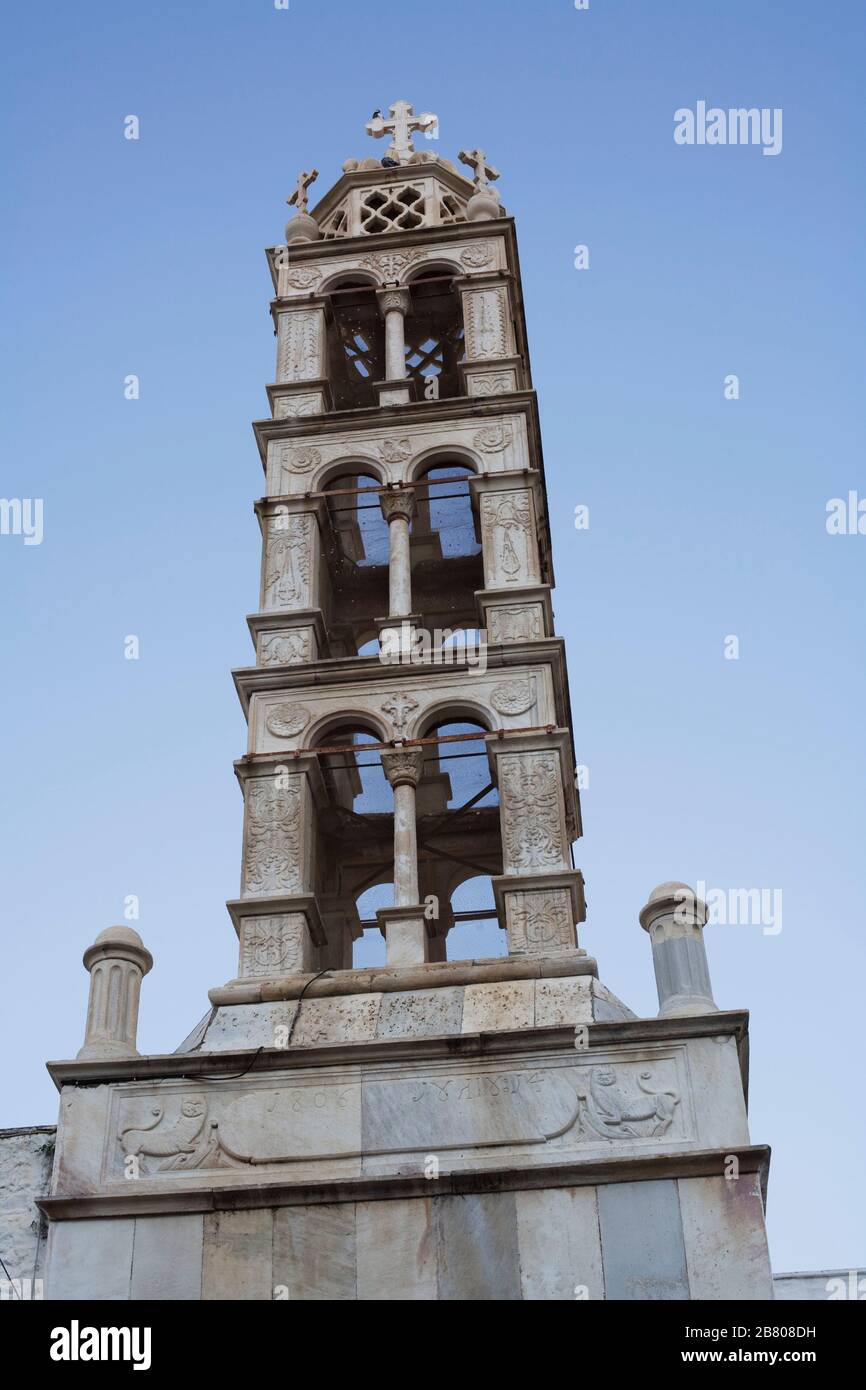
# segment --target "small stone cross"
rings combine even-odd
[[[308,196],[307,191],[309,187],[318,177],[318,170],[314,169],[310,172],[304,171],[298,175],[296,187],[287,200],[288,206],[297,205],[298,213],[308,213]]]
[[[418,708],[418,702],[404,692],[396,692],[380,705],[383,712],[391,717],[395,734],[398,739],[404,735],[408,719],[414,710]]]
[[[475,177],[475,189],[479,190],[488,187],[490,182],[500,178],[500,171],[491,165],[487,163],[485,152],[479,148],[472,151],[459,151],[459,160],[473,168]]]
[[[401,100],[396,102],[389,107],[392,119],[386,119],[376,114],[365,126],[365,132],[374,138],[380,138],[386,135],[392,136],[392,143],[386,154],[401,164],[407,163],[414,152],[412,138],[414,131],[426,131],[438,124],[438,116],[428,112],[414,116],[412,104]]]

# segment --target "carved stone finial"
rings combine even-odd
[[[285,235],[287,243],[299,240],[317,240],[320,236],[320,230],[316,221],[308,214],[308,189],[318,176],[318,170],[314,169],[310,171],[302,171],[298,176],[295,188],[287,200],[288,206],[296,206],[297,214],[286,223]]]
[[[415,153],[412,138],[414,131],[428,131],[438,124],[438,118],[434,113],[425,112],[415,116],[411,104],[401,99],[389,107],[392,119],[384,118],[378,110],[365,126],[366,133],[374,138],[381,138],[387,135],[392,136],[392,142],[385,154],[385,160],[396,165],[408,164]]]
[[[716,1012],[718,1007],[713,999],[702,929],[708,918],[707,906],[686,883],[665,882],[655,888],[639,915],[640,924],[650,936],[660,1006],[659,1017],[665,1017]]]
[[[84,952],[83,963],[91,975],[85,1041],[78,1054],[79,1058],[135,1057],[139,1055],[136,1048],[137,1023],[141,983],[144,976],[152,968],[153,960],[137,932],[127,926],[113,926],[100,933],[93,944]]]
[[[500,177],[499,171],[487,162],[485,152],[479,148],[471,151],[461,150],[458,158],[473,169],[475,190],[467,205],[466,215],[468,221],[492,220],[502,215],[502,206],[498,192],[491,186],[492,182]]]
[[[472,151],[460,150],[458,157],[461,162],[473,168],[474,174],[474,182],[476,191],[480,191],[489,187],[489,183],[500,178],[500,172],[493,166],[488,163],[485,152],[479,148]]]
[[[306,213],[308,209],[308,189],[318,177],[318,170],[314,169],[310,171],[302,171],[298,176],[295,188],[287,200],[288,206],[296,206],[298,213]]]

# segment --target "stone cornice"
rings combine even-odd
[[[529,1053],[574,1048],[575,1027],[555,1025],[551,1027],[445,1036],[379,1040],[290,1049],[270,1049],[161,1054],[123,1059],[79,1059],[48,1062],[47,1068],[59,1091],[63,1085],[97,1085],[184,1078],[215,1080],[317,1067],[380,1064],[384,1062],[426,1062],[443,1059],[494,1059]],[[737,1042],[744,1082],[747,1057],[748,1013],[740,1010],[662,1019],[656,1018],[587,1024],[590,1050],[624,1044],[663,1043],[733,1035]]]
[[[130,1183],[122,1193],[41,1198],[36,1204],[49,1220],[246,1210],[258,1208],[522,1191],[652,1180],[725,1176],[731,1156],[737,1160],[740,1173],[758,1174],[765,1204],[771,1150],[765,1145],[750,1145],[719,1149],[684,1150],[650,1155],[614,1157],[530,1167],[505,1167],[445,1173],[433,1182],[422,1173],[291,1183],[228,1183],[201,1190],[154,1192],[140,1191],[140,1184]]]
[[[446,245],[450,242],[462,242],[468,239],[487,240],[493,235],[504,236],[507,244],[509,268],[519,278],[516,230],[513,217],[505,216],[491,221],[461,222],[404,231],[393,230],[375,234],[293,243],[290,255],[292,265],[315,264],[325,269],[329,260],[339,260],[380,250],[402,250],[425,246]],[[276,254],[283,248],[281,243],[266,250],[274,291],[278,289],[278,273],[275,263]],[[334,203],[355,183],[364,183],[364,178],[357,173],[343,176],[346,182],[337,185],[341,190]],[[326,215],[332,208],[325,208],[323,199],[315,210]],[[450,175],[463,184],[462,175]],[[367,183],[373,171],[365,171]],[[465,188],[458,187],[456,191],[465,194]],[[389,172],[382,169],[382,176]]]
[[[539,415],[536,391],[527,389],[490,397],[457,396],[444,398],[435,402],[417,401],[391,406],[376,405],[312,416],[294,416],[279,420],[268,417],[252,422],[264,472],[267,460],[267,446],[271,442],[298,438],[313,441],[320,435],[356,435],[359,430],[396,428],[404,429],[415,424],[472,421],[519,413],[525,414],[530,446],[530,459],[544,478]]]
[[[404,665],[384,663],[375,655],[325,659],[300,665],[234,668],[232,675],[244,713],[248,716],[250,699],[255,694],[300,692],[313,686],[333,690],[344,684],[411,682],[417,677],[429,682],[430,675],[468,673],[477,669],[464,661]],[[568,703],[564,638],[554,636],[532,641],[487,646],[487,669],[518,672],[539,663],[551,666],[560,725],[565,725]]]

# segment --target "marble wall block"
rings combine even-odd
[[[689,1299],[689,1288],[685,1251],[676,1180],[651,1180],[602,1185],[597,1189],[606,1299],[632,1301]]]

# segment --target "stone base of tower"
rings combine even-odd
[[[51,1195],[41,1204],[51,1223],[46,1293],[49,1298],[146,1299],[769,1299],[773,1295],[762,1212],[769,1152],[750,1144],[744,1096],[747,1015],[737,1012],[648,1020],[635,1019],[589,973],[350,993],[236,1004],[234,1025],[222,1004],[196,1051],[110,1062],[96,1059],[57,1063],[50,1068],[63,1095]],[[231,1027],[271,1028],[271,1042],[232,1044]]]

